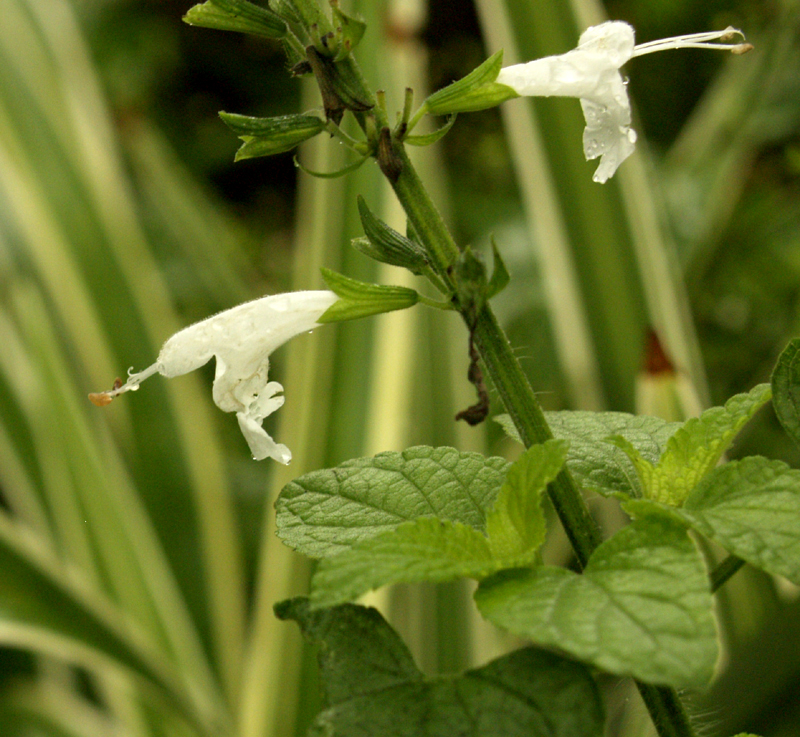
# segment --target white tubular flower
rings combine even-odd
[[[331,291],[301,291],[264,297],[237,306],[181,330],[166,341],[153,365],[138,373],[129,373],[128,381],[107,392],[89,395],[92,402],[102,406],[119,394],[137,389],[143,380],[157,373],[172,378],[196,370],[215,357],[216,369],[213,385],[213,400],[224,412],[235,412],[242,432],[256,461],[271,457],[286,465],[291,459],[291,452],[286,446],[275,442],[261,426],[264,419],[284,404],[283,388],[279,382],[268,382],[269,356],[274,350],[293,337],[317,327],[319,318],[338,298]]]
[[[743,53],[753,48],[748,44],[710,43],[717,40],[729,41],[738,36],[744,38],[742,32],[732,28],[716,32],[694,34],[634,45],[634,29],[623,21],[610,21],[590,28],[581,35],[578,46],[566,54],[548,57],[503,68],[495,82],[508,86],[521,96],[567,96],[580,98],[586,124],[583,138],[584,152],[588,161],[600,157],[600,163],[593,177],[594,181],[604,183],[613,175],[618,167],[633,151],[637,136],[631,125],[631,110],[625,82],[619,68],[631,58],[661,50],[683,48],[712,48],[729,50],[735,53]]]

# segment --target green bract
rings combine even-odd
[[[367,27],[366,23],[361,18],[344,13],[338,6],[338,4],[332,4],[332,11],[333,19],[336,30],[337,39],[340,45],[339,49],[335,57],[336,62],[343,59],[357,47],[363,36]]]

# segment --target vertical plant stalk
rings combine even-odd
[[[378,162],[428,253],[434,270],[446,286],[455,292],[449,269],[459,254],[459,249],[411,162],[403,145],[389,135],[389,120],[385,110],[377,104],[371,111],[382,137],[378,152]],[[479,311],[474,333],[474,340],[488,372],[526,447],[553,438],[541,407],[506,337],[488,304]],[[565,468],[548,488],[548,493],[574,549],[581,567],[585,567],[592,553],[601,543],[600,532],[590,514],[579,488],[569,472]],[[636,682],[660,737],[695,737],[687,716],[674,689],[652,686]],[[341,63],[349,79],[360,87],[360,99],[371,102],[375,99],[354,59],[350,57]],[[316,4],[316,0],[295,0],[299,5],[308,6]]]
[[[488,373],[515,425],[525,446],[541,443],[553,437],[541,407],[507,339],[488,304],[479,312],[475,333],[475,342]],[[396,154],[403,163],[402,171],[392,185],[402,205],[433,260],[437,270],[446,276],[448,267],[458,254],[458,248],[401,146],[396,146]],[[548,487],[548,494],[569,538],[581,567],[585,567],[592,553],[601,542],[600,532],[590,514],[580,491],[569,471],[564,469]],[[637,686],[660,737],[696,737],[675,689],[649,685],[636,681]]]

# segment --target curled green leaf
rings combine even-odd
[[[275,39],[283,38],[286,34],[286,25],[280,17],[271,11],[244,0],[207,0],[206,2],[193,6],[186,14],[183,19],[187,24],[214,29],[247,33],[254,35]]]
[[[422,147],[431,145],[440,140],[443,136],[447,134],[454,124],[457,117],[457,114],[451,114],[448,118],[446,123],[437,130],[427,134],[409,135],[403,139],[406,144]]]
[[[219,112],[220,119],[244,141],[244,145],[237,151],[235,159],[239,160],[272,155],[289,151],[318,134],[325,129],[325,121],[313,114],[296,114],[267,118],[253,117],[224,112]]]

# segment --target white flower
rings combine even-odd
[[[749,44],[709,43],[716,40],[729,40],[743,33],[732,28],[717,32],[694,34],[634,45],[634,29],[624,21],[611,21],[589,28],[581,35],[578,46],[566,54],[544,58],[502,69],[495,82],[508,86],[521,96],[567,96],[580,98],[586,124],[583,139],[585,157],[589,160],[601,157],[600,163],[593,177],[594,181],[602,183],[612,176],[618,167],[633,151],[637,136],[631,126],[631,110],[625,82],[620,73],[619,68],[631,58],[660,50],[682,48],[716,48],[742,53],[752,48]]]
[[[261,426],[264,419],[284,404],[283,388],[279,382],[268,382],[269,355],[278,347],[293,337],[317,327],[319,318],[338,298],[331,291],[301,291],[263,297],[237,306],[181,330],[166,341],[153,365],[138,373],[129,373],[128,382],[107,392],[90,395],[90,399],[97,405],[108,404],[117,394],[138,389],[142,381],[156,373],[171,378],[190,372],[206,364],[212,357],[216,357],[216,370],[213,385],[213,400],[225,412],[235,412],[241,429],[255,459],[260,460],[269,456],[286,465],[291,459],[291,453],[286,446],[275,442]]]

